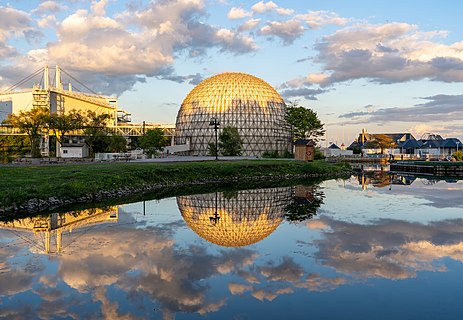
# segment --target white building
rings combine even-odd
[[[64,158],[81,158],[88,157],[89,154],[89,150],[88,146],[84,143],[70,143],[68,144],[63,144],[61,147],[61,157]]]

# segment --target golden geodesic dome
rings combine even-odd
[[[221,246],[232,247],[246,246],[261,241],[275,231],[284,219],[286,206],[291,196],[291,187],[286,187],[253,190],[243,190],[229,197],[220,192],[216,193],[177,197],[177,204],[184,219],[189,227],[202,238],[210,242]]]
[[[219,130],[227,126],[236,127],[243,142],[243,155],[259,156],[265,151],[285,151],[290,147],[290,136],[289,129],[284,118],[286,113],[286,106],[284,101],[277,91],[262,79],[243,73],[223,73],[211,77],[198,84],[185,98],[177,115],[175,136],[177,144],[190,144],[190,155],[206,155],[208,151],[208,143],[215,141],[214,127],[210,125],[210,121],[213,117],[218,119],[220,123]]]

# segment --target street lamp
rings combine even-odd
[[[456,143],[457,148],[456,151],[460,150],[459,149],[458,150],[460,142],[458,140]]]
[[[218,128],[220,125],[219,119],[215,117],[212,117],[209,124],[210,126],[214,126],[215,134],[215,160],[218,160]]]
[[[216,191],[215,196],[215,213],[213,214],[214,215],[209,217],[211,225],[215,225],[219,222],[220,218],[220,217],[217,211],[217,204],[218,200],[217,197],[218,193]]]

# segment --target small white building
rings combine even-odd
[[[68,144],[63,144],[60,149],[62,149],[60,153],[62,158],[81,158],[88,157],[89,153],[89,149],[87,145],[84,143],[66,143]]]
[[[327,157],[334,157],[345,156],[349,156],[353,155],[353,151],[339,148],[336,144],[332,144],[327,148],[322,148],[320,149],[326,158]]]

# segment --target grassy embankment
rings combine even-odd
[[[118,163],[83,165],[21,166],[6,166],[0,167],[0,208],[6,208],[14,205],[21,205],[31,199],[41,199],[46,200],[52,197],[63,199],[76,200],[84,196],[93,195],[106,191],[110,192],[130,188],[137,192],[143,191],[145,186],[158,186],[163,188],[176,187],[187,184],[206,183],[212,182],[221,183],[238,183],[248,181],[254,177],[263,177],[271,179],[304,175],[318,177],[322,176],[326,178],[340,176],[343,172],[347,173],[350,169],[344,165],[332,165],[320,160],[310,163],[280,160],[243,160],[241,161],[216,161],[181,163]]]

